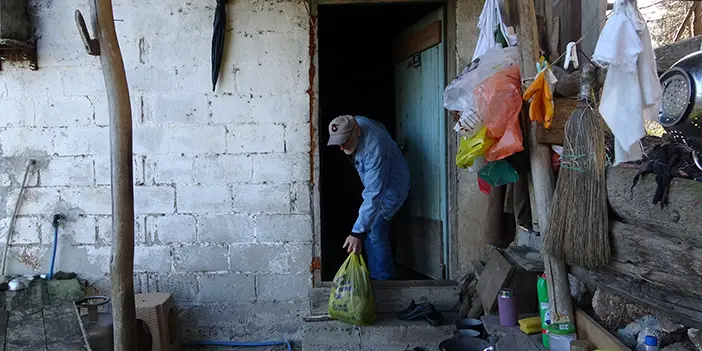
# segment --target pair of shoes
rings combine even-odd
[[[415,304],[415,300],[412,300],[408,307],[396,313],[396,316],[398,319],[407,321],[414,320],[421,318],[425,318],[431,326],[440,326],[443,320],[443,316],[440,312],[435,309],[434,305],[428,302],[424,302],[419,304]]]

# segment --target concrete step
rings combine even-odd
[[[423,347],[428,351],[439,351],[438,344],[442,341],[452,336],[455,329],[455,321],[458,317],[457,313],[443,313],[444,317],[443,325],[436,327],[429,325],[426,320],[410,321],[403,321],[396,319],[395,314],[383,313],[377,315],[376,321],[373,325],[360,327],[351,325],[338,321],[312,322],[306,322],[303,331],[302,347],[304,351],[400,351],[411,350],[416,347]]]

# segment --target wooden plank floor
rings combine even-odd
[[[46,281],[38,279],[33,281],[27,289],[15,292],[3,291],[0,300],[0,351],[51,351],[55,350],[78,351],[88,351],[75,308],[74,301],[83,298],[84,294],[77,280]]]

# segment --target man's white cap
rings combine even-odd
[[[328,146],[339,146],[344,144],[347,140],[354,130],[356,125],[355,118],[350,115],[344,115],[336,118],[330,123],[329,127],[329,131],[330,137],[328,142]]]

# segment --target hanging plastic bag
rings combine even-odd
[[[517,182],[519,179],[519,175],[507,160],[500,160],[498,161],[490,162],[483,167],[479,172],[479,177],[483,179],[493,187],[497,187]]]
[[[455,78],[445,89],[443,95],[443,104],[446,109],[453,111],[467,111],[474,107],[474,99],[473,97],[474,89],[480,82],[506,67],[513,65],[518,65],[519,59],[519,55],[517,47],[502,48],[496,47],[489,50],[465,67],[462,73]]]
[[[496,143],[484,154],[487,161],[495,161],[503,159],[523,150],[524,151],[522,133],[519,121],[519,114],[521,110],[523,101],[520,89],[521,80],[518,66],[513,65],[498,72],[475,86],[474,93],[474,100],[476,109],[481,117],[488,132],[488,137],[496,139]]]
[[[335,275],[332,285],[328,308],[329,315],[333,318],[354,325],[371,325],[375,320],[376,316],[376,312],[372,289],[370,281],[370,273],[361,255],[351,253]]]
[[[476,159],[481,156],[493,145],[495,141],[487,136],[487,131],[486,127],[482,127],[477,134],[470,138],[462,137],[458,149],[456,157],[456,165],[460,168],[466,168],[471,167]]]

